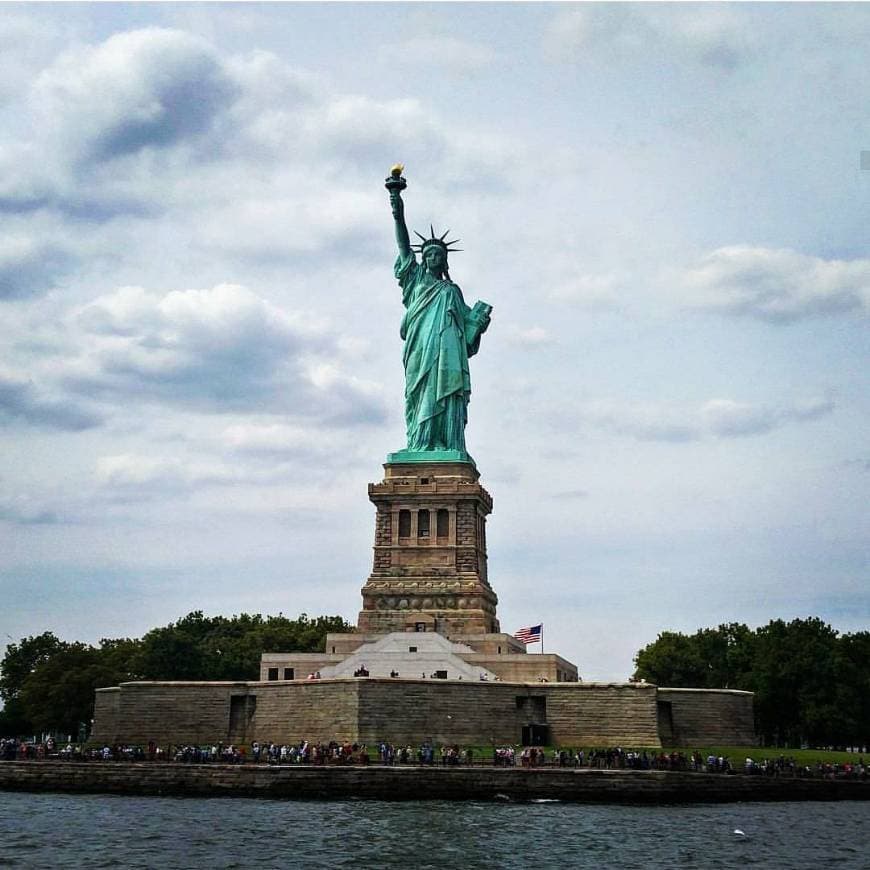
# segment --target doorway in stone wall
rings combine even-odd
[[[530,723],[522,727],[522,746],[548,746],[550,741],[549,725],[542,723]]]
[[[228,742],[233,743],[242,743],[246,742],[247,730],[256,710],[257,695],[231,695],[230,700],[228,731]]]

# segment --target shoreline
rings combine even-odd
[[[396,801],[437,799],[487,801],[555,800],[580,803],[668,804],[723,803],[746,801],[870,800],[870,780],[800,778],[796,777],[654,771],[547,768],[372,766],[306,766],[157,763],[153,762],[77,762],[51,761],[5,761],[0,764],[0,791],[207,797],[236,797],[286,799],[367,799]]]

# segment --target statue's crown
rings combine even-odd
[[[427,238],[415,230],[415,234],[421,239],[421,244],[411,246],[414,250],[422,254],[425,249],[432,245],[437,245],[447,252],[453,252],[462,251],[462,249],[452,248],[450,246],[457,243],[460,239],[444,241],[451,230],[448,230],[438,238],[435,233],[434,228],[430,223],[430,237]]]

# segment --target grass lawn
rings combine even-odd
[[[741,767],[746,758],[751,758],[757,762],[782,756],[795,759],[801,765],[813,765],[818,762],[858,763],[859,758],[863,758],[865,763],[870,762],[870,751],[866,754],[816,749],[803,749],[747,746],[737,747],[720,746],[714,747],[669,747],[662,749],[643,747],[623,746],[622,749],[641,752],[645,749],[649,755],[656,755],[663,750],[668,755],[672,752],[681,752],[688,757],[696,749],[705,760],[709,754],[727,757],[735,768]],[[473,747],[475,761],[491,760],[493,756],[492,745]],[[539,748],[545,751],[548,764],[552,759],[554,748],[582,749],[587,760],[590,749],[609,747],[591,747],[587,746],[567,747],[558,747],[548,746]],[[522,746],[514,745],[517,759],[523,750]],[[440,745],[436,744],[436,762],[440,761]],[[497,744],[497,748],[502,748],[508,744]]]
[[[799,763],[805,765],[813,765],[818,762],[824,762],[857,763],[861,757],[866,761],[870,760],[870,753],[866,754],[816,749],[804,749],[769,747],[697,747],[704,759],[710,754],[728,757],[733,765],[741,763],[747,758],[751,758],[757,762],[767,759],[775,759],[781,756],[794,759]],[[666,752],[679,751],[689,754],[692,750],[675,750],[667,749]]]

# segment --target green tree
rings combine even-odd
[[[162,680],[250,680],[258,678],[260,658],[263,652],[310,652],[322,650],[327,632],[350,632],[353,628],[341,618],[336,616],[311,619],[304,613],[294,620],[281,616],[242,615],[231,617],[205,617],[201,611],[195,611],[172,624],[147,632],[134,659],[134,669],[141,679]]]
[[[704,665],[706,673],[706,688],[745,688],[749,681],[754,651],[754,635],[746,625],[737,623],[721,624],[717,629],[706,629],[698,631],[694,636],[699,655]]]
[[[870,634],[865,632],[840,638],[837,631],[816,617],[785,622],[777,619],[753,631],[741,624],[720,625],[717,629],[702,629],[690,636],[667,631],[637,653],[635,676],[663,686],[743,689],[755,692],[756,729],[765,743],[784,746],[866,744],[870,729]]]
[[[0,662],[0,698],[3,702],[3,709],[0,713],[0,735],[13,736],[34,732],[34,726],[21,699],[21,691],[25,681],[39,665],[47,661],[67,645],[50,632],[45,632],[41,635],[24,638],[18,643],[10,643],[7,647],[3,658]]]
[[[0,712],[0,737],[12,737],[33,733],[32,724],[25,714],[20,698],[18,697],[4,703],[4,707]]]
[[[6,705],[0,716],[0,734],[22,734],[48,730],[77,735],[81,723],[89,723],[93,716],[94,690],[129,680],[253,680],[259,677],[259,665],[262,652],[322,651],[327,632],[348,632],[354,629],[337,615],[311,619],[304,613],[295,619],[279,616],[248,615],[207,617],[197,610],[168,625],[150,630],[142,639],[102,639],[98,647],[61,641],[49,632],[9,645],[0,667],[0,694]]]
[[[819,619],[812,618],[804,620],[797,619],[787,623],[781,620],[774,620],[756,631],[756,650],[753,658],[752,687],[756,694],[756,717],[758,729],[765,741],[776,745],[795,746],[805,742],[816,745],[839,742],[834,738],[844,724],[837,703],[838,657],[838,632]]]
[[[40,664],[46,661],[67,645],[50,632],[44,632],[43,634],[22,639],[19,643],[10,643],[7,647],[0,666],[0,698],[7,703],[17,698],[25,680]]]
[[[847,745],[870,746],[870,632],[865,631],[842,636],[840,643],[840,673],[837,685],[841,687],[839,702],[851,715],[851,722],[844,741]]]
[[[144,680],[207,680],[206,671],[207,663],[203,656],[202,642],[207,633],[209,622],[199,610],[167,626],[153,629],[143,636],[135,661],[135,668]]]
[[[703,629],[690,636],[674,632],[662,632],[656,640],[639,651],[635,658],[636,669],[633,677],[664,686],[710,688],[743,688],[747,682],[751,663],[752,632],[745,625],[733,623],[713,629]]]
[[[119,673],[106,661],[107,657],[103,650],[80,643],[71,643],[37,666],[25,680],[20,693],[22,705],[35,731],[55,731],[76,736],[82,723],[88,726],[93,715],[94,693],[96,688],[117,684],[124,675]]]
[[[676,687],[706,686],[706,673],[696,645],[691,638],[680,633],[667,631],[659,634],[656,640],[639,651],[635,657],[636,668],[634,678],[643,679],[657,685]]]

